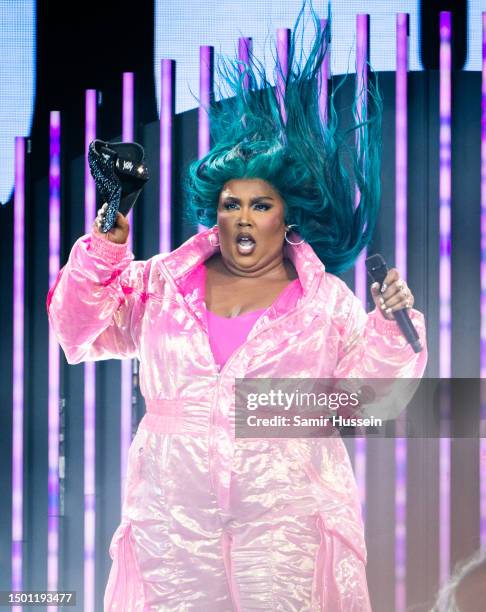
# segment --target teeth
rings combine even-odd
[[[252,253],[257,245],[254,240],[248,237],[242,237],[237,240],[237,246],[239,253],[243,255]]]

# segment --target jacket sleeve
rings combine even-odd
[[[386,420],[395,418],[411,400],[419,384],[427,363],[427,352],[424,317],[419,311],[411,309],[409,315],[418,333],[423,348],[421,352],[415,353],[404,337],[396,321],[385,319],[377,307],[367,315],[358,297],[351,293],[351,307],[342,332],[339,358],[333,376],[341,381],[342,386],[348,390],[361,392],[365,387],[372,390],[372,398],[359,405],[357,412],[364,416],[374,415]],[[372,382],[365,383],[370,379],[383,379]]]
[[[427,352],[424,317],[422,313],[413,309],[409,311],[409,315],[419,335],[423,349],[420,353],[415,353],[404,337],[396,321],[386,319],[377,308],[367,315],[359,299],[350,292],[350,309],[343,330],[338,362],[334,375],[337,378],[419,378],[423,375],[427,361]]]
[[[128,245],[111,243],[94,229],[90,235],[86,235],[77,240],[72,249],[67,264],[62,268],[54,285],[47,295],[47,309],[49,322],[70,364],[114,358],[134,357],[138,354],[139,336],[147,293],[146,288],[150,262],[134,261]]]

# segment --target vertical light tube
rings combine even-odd
[[[175,60],[163,59],[161,63],[161,89],[160,112],[160,197],[159,253],[168,253],[171,249],[171,214],[172,192],[172,171],[173,167],[172,152],[174,100],[175,87],[174,82]]]
[[[60,362],[59,345],[51,328],[49,326],[48,355],[48,539],[47,580],[48,590],[53,591],[58,590],[59,565],[59,455],[60,429]],[[60,198],[61,174],[60,146],[61,124],[61,115],[59,111],[51,111],[50,116],[50,153],[49,176],[49,286],[53,287],[60,269],[60,226],[61,202]],[[52,605],[48,610],[56,610]]]
[[[368,64],[369,50],[368,46],[369,34],[369,14],[358,14],[356,17],[357,41],[356,52],[356,86],[357,108],[357,120],[360,122],[367,120],[367,98],[368,76]],[[366,256],[366,250],[363,250],[356,262],[355,269],[355,293],[361,300],[366,308],[367,297],[366,272],[365,262]],[[359,202],[360,194],[356,187],[356,206]],[[357,134],[357,139],[359,132],[363,131],[361,128]]]
[[[481,325],[480,374],[481,378],[486,378],[486,12],[482,12],[482,86],[481,109],[481,270],[480,275],[481,279]],[[483,424],[480,435],[480,542],[482,547],[486,547],[486,428]],[[486,394],[481,383],[481,423],[486,425]]]
[[[330,39],[329,32],[327,32],[326,39],[323,44],[327,47],[325,57],[320,69],[319,76],[319,98],[318,103],[321,120],[324,125],[327,125],[328,115],[328,96],[329,92],[328,83],[330,72]],[[321,30],[325,32],[328,25],[328,19],[320,19]]]
[[[132,436],[132,359],[125,359],[121,361],[121,402],[120,425],[120,484],[121,500],[123,503],[124,489],[127,466],[128,452]],[[122,92],[122,141],[131,143],[134,139],[134,74],[130,72],[123,73]],[[133,211],[129,212],[128,219],[130,230],[128,241],[131,250],[133,250]]]
[[[399,13],[396,17],[396,85],[395,90],[396,98],[395,121],[395,190],[396,194],[395,209],[395,248],[396,266],[403,278],[407,279],[407,209],[408,187],[407,183],[408,161],[408,147],[407,94],[409,14]]]
[[[451,29],[451,12],[440,12],[440,186],[440,283],[440,377],[449,377],[451,370],[451,265],[450,257],[451,251]]]
[[[239,61],[245,63],[243,64],[249,65],[252,52],[252,38],[248,37],[240,37],[238,40],[238,57]],[[245,75],[243,82],[244,89],[249,89],[250,84],[249,81],[249,76]],[[244,71],[244,67],[241,63],[239,66],[240,73]]]
[[[395,608],[396,612],[406,612],[406,566],[407,558],[406,533],[407,483],[407,440],[405,431],[399,431],[397,426],[395,445],[395,479],[396,483],[395,488]]]
[[[134,134],[135,130],[134,115],[134,73],[130,72],[124,72],[122,78],[122,142],[133,142],[135,137]],[[130,225],[130,231],[128,239],[131,250],[133,243],[133,208],[129,213],[127,217]]]
[[[84,510],[84,612],[94,612],[95,608],[95,520],[96,516],[95,497],[95,437],[96,415],[96,377],[95,362],[85,363],[84,370]],[[85,232],[90,234],[92,225],[96,216],[96,191],[95,184],[90,174],[87,158],[89,143],[96,138],[96,116],[97,94],[95,89],[86,90],[85,99]]]
[[[123,72],[122,91],[122,140],[125,142],[132,142],[134,139],[134,73],[130,72]]]
[[[24,384],[24,308],[25,286],[25,263],[24,259],[25,239],[24,228],[25,206],[25,138],[15,137],[15,178],[14,201],[14,252],[13,275],[13,414],[12,437],[12,580],[12,590],[22,590],[23,586],[23,464]],[[12,608],[18,611],[21,607]]]
[[[214,48],[210,46],[200,46],[199,94],[200,102],[198,110],[198,160],[203,157],[210,151],[210,122],[209,111],[213,96],[214,64],[213,60],[214,56]],[[205,226],[199,224],[198,231],[202,231],[206,230]]]
[[[357,118],[359,122],[366,120],[367,114],[367,68],[369,49],[368,49],[369,15],[365,14],[357,14],[356,19],[357,38],[356,57],[356,86],[357,108]],[[354,469],[361,502],[363,519],[366,520],[366,454],[367,450],[366,439],[363,433],[354,438]],[[366,307],[367,296],[365,259],[367,250],[363,250],[357,259],[355,266],[355,293]],[[355,202],[357,206],[360,199],[360,192],[356,186]],[[358,131],[355,138],[359,147]]]
[[[247,37],[240,37],[238,41],[238,57],[239,61],[244,63],[239,65],[239,69],[240,75],[245,69],[245,65],[249,65],[251,57],[252,49],[252,39]],[[250,82],[249,75],[245,74],[243,81],[243,85],[244,89],[250,89]],[[241,120],[244,126],[246,120],[242,116]]]
[[[451,12],[442,11],[440,15],[440,133],[439,185],[440,215],[439,224],[440,242],[439,281],[440,307],[439,362],[439,374],[441,378],[449,378],[451,374],[451,39],[452,27]],[[440,584],[444,584],[450,573],[450,439],[447,431],[442,431],[440,439],[440,519],[439,523],[440,535]],[[442,423],[447,425],[450,406],[446,396],[441,405]]]
[[[407,107],[408,40],[409,14],[399,13],[396,17],[396,71],[395,94],[395,252],[396,265],[403,278],[407,278],[407,199],[408,193],[407,180],[408,162]],[[407,441],[403,418],[396,421],[395,459],[395,606],[396,612],[406,612],[406,527],[407,481]]]
[[[279,104],[283,121],[286,122],[285,95],[286,80],[288,73],[288,56],[290,37],[290,30],[286,28],[277,28],[277,71],[276,94]]]

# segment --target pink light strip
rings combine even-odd
[[[447,378],[451,377],[451,99],[451,43],[452,25],[451,12],[440,12],[440,157],[439,164],[440,234],[440,283],[439,287],[440,301],[439,368],[440,377]],[[450,439],[444,430],[440,439],[440,554],[440,583],[444,584],[450,572]],[[445,397],[441,409],[445,417],[450,408]]]
[[[53,591],[58,590],[59,570],[59,463],[60,423],[60,360],[59,345],[51,328],[49,328],[48,356],[48,537],[47,580],[48,590]],[[51,111],[50,116],[50,154],[49,177],[49,286],[53,287],[60,269],[60,226],[61,204],[60,194],[61,180],[60,138],[61,134],[61,115],[59,111]],[[48,606],[48,610],[55,610],[55,606]]]
[[[369,15],[365,14],[357,14],[356,19],[357,38],[356,57],[356,95],[358,99],[357,113],[359,122],[365,120],[367,113],[367,99],[366,95],[367,85],[367,64],[369,51],[368,47]],[[354,468],[362,509],[363,520],[366,521],[366,456],[367,448],[366,439],[363,435],[354,439]],[[367,296],[366,273],[365,261],[366,257],[366,249],[358,256],[355,266],[355,293],[361,300],[366,307]],[[360,192],[356,187],[356,206],[359,202]]]
[[[198,158],[200,159],[210,151],[210,118],[208,113],[211,103],[213,95],[214,69],[214,48],[211,46],[200,46],[199,93],[200,103],[198,111]],[[200,224],[197,231],[203,231],[207,228]]]
[[[288,54],[291,30],[286,28],[277,28],[277,72],[276,95],[280,106],[281,112],[284,122],[286,122],[285,95],[286,81],[288,73]]]
[[[481,338],[480,361],[480,372],[481,378],[486,378],[486,12],[482,12],[482,86],[481,109],[481,275]],[[481,392],[481,411],[480,464],[480,542],[482,547],[486,547],[486,419],[486,397]]]
[[[24,382],[24,307],[25,285],[25,263],[24,259],[25,241],[24,227],[25,209],[25,138],[15,137],[15,180],[14,203],[14,241],[13,296],[13,398],[12,453],[12,551],[11,555],[12,571],[12,590],[22,590],[23,586],[23,474],[24,469],[23,460]],[[17,612],[22,607],[13,607]]]
[[[395,259],[396,265],[403,278],[407,278],[407,199],[408,195],[407,176],[408,161],[407,108],[408,39],[409,14],[399,13],[396,17],[396,76],[395,99],[395,242]],[[395,608],[396,612],[406,612],[406,561],[407,557],[406,540],[407,474],[407,441],[403,418],[396,421],[395,460]]]
[[[125,359],[121,361],[121,394],[120,427],[120,483],[121,501],[123,501],[128,459],[128,452],[132,438],[132,359]],[[122,140],[125,142],[133,142],[134,138],[134,74],[130,72],[123,73],[122,96]],[[129,211],[128,220],[130,227],[128,242],[132,251],[133,249],[133,211]]]
[[[321,67],[319,77],[320,77],[319,84],[319,99],[318,103],[321,120],[324,125],[327,125],[328,115],[328,104],[329,84],[328,82],[330,74],[330,37],[328,31],[326,42],[323,44],[327,44],[327,49],[325,57]],[[321,31],[325,31],[328,26],[328,19],[320,19]]]
[[[172,193],[172,153],[174,102],[175,87],[174,82],[175,60],[163,59],[161,63],[161,89],[160,112],[160,200],[159,253],[168,253],[171,249],[171,215]]]
[[[85,375],[84,388],[84,608],[84,612],[95,612],[95,521],[96,517],[95,494],[95,437],[96,415],[96,375],[95,362],[85,363],[84,370]],[[96,191],[94,182],[90,174],[87,157],[89,143],[96,138],[96,117],[97,95],[96,89],[86,90],[85,103],[85,232],[90,233],[93,222],[96,216]]]

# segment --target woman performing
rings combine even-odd
[[[260,439],[235,437],[235,378],[411,378],[423,376],[427,350],[415,354],[402,335],[392,313],[406,307],[425,347],[424,317],[412,308],[414,297],[395,268],[389,271],[382,286],[371,286],[376,309],[367,315],[358,299],[334,273],[350,267],[371,239],[379,204],[381,104],[376,88],[368,90],[368,117],[351,134],[353,148],[339,134],[331,96],[328,124],[321,121],[318,106],[319,72],[325,53],[325,36],[314,13],[316,34],[308,59],[298,62],[294,32],[283,102],[269,84],[261,67],[228,62],[222,72],[234,96],[210,110],[215,145],[209,153],[189,167],[186,189],[194,219],[210,228],[192,237],[171,253],[135,262],[127,244],[128,220],[118,212],[114,228],[103,234],[106,204],[100,209],[91,234],[79,238],[48,299],[49,319],[70,364],[113,358],[139,358],[141,386],[147,409],[131,446],[122,520],[109,548],[113,562],[105,595],[105,611],[287,611],[366,612],[370,607],[365,571],[366,553],[358,493],[349,459],[341,437]],[[347,151],[361,198],[355,208],[353,187],[344,168]]]

